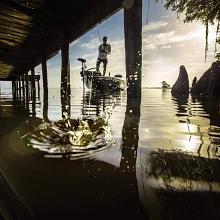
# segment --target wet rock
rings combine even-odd
[[[185,94],[189,93],[189,83],[188,74],[186,70],[184,65],[182,65],[180,66],[179,75],[176,82],[175,83],[172,88],[171,93]]]
[[[215,97],[220,97],[220,87],[219,89],[220,81],[220,61],[215,61],[217,62],[213,62],[211,66],[202,76],[192,88],[191,87],[190,93],[194,95],[203,95]]]
[[[207,89],[209,83],[211,72],[211,68],[209,68],[202,76],[192,88],[191,87],[190,93],[194,95],[204,95],[204,94]]]
[[[210,77],[207,89],[205,92],[205,95],[210,96],[216,97],[220,97],[220,87],[219,89],[220,81],[220,61],[217,61],[213,63],[212,62]]]
[[[197,82],[197,77],[194,77],[193,81],[192,82],[192,86],[190,87],[194,87],[194,86]]]

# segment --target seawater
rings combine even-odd
[[[172,219],[180,218],[184,219],[206,217],[213,219],[220,219],[220,210],[218,206],[220,187],[219,159],[220,135],[220,98],[202,97],[194,97],[190,94],[184,95],[172,95],[170,89],[142,89],[142,95],[141,100],[132,100],[127,97],[126,91],[102,94],[94,93],[80,89],[71,90],[71,95],[63,100],[58,89],[50,89],[46,101],[41,91],[35,102],[26,103],[22,98],[14,100],[11,95],[10,91],[2,91],[0,105],[0,149],[1,189],[7,188],[9,193],[4,193],[1,211],[4,217],[16,215],[24,219],[39,219],[76,217],[85,218],[92,217],[99,218]],[[95,123],[99,118],[104,119],[107,123],[102,134],[97,138],[91,132],[86,136],[95,140],[87,146],[82,147],[73,145],[74,138],[81,137],[80,128],[73,134],[73,124],[78,120],[89,119]],[[88,124],[82,123],[81,128],[87,132]],[[63,141],[67,134],[71,141],[67,142]]]

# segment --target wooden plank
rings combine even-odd
[[[8,4],[0,3],[0,10],[2,14],[9,15],[14,18],[16,18],[20,19],[24,21],[33,21],[33,18],[37,24],[41,24],[46,25],[51,28],[52,27],[54,26],[52,22],[53,21],[55,21],[56,16],[57,12],[55,10],[51,10],[51,8],[45,8],[44,5],[40,4],[32,4],[32,7],[30,3],[27,5],[29,6],[25,5],[20,6],[22,5],[16,4],[15,2],[10,5]]]
[[[9,5],[5,5],[1,3],[0,4],[0,9],[1,13],[7,15],[9,14],[14,17],[20,19],[30,21],[33,19],[33,12],[32,15],[28,15],[27,13],[22,13],[19,9],[19,11],[14,8],[10,7]]]
[[[0,28],[1,32],[0,33],[0,37],[8,37],[8,39],[19,38],[25,40],[31,40],[36,42],[39,38],[39,36],[28,35],[27,31],[25,35],[25,33],[21,33],[13,31],[5,30],[1,29],[1,26]]]
[[[23,28],[21,29],[17,27],[13,26],[9,25],[11,26],[7,25],[10,23],[2,23],[0,20],[0,31],[3,32],[13,33],[16,32],[18,34],[25,35],[25,36],[29,34],[30,33],[30,29],[25,29]],[[34,32],[32,29],[31,36],[35,37],[39,37],[39,31]]]
[[[1,4],[7,7],[9,6],[13,9],[28,15],[33,14],[31,15],[35,14],[33,12],[35,11],[41,15],[43,14],[46,16],[55,17],[57,11],[53,10],[51,6],[50,8],[50,5],[46,5],[45,0],[39,1],[34,1],[28,0],[28,4],[22,4],[21,1],[6,0],[11,3],[7,3],[3,2]],[[56,1],[53,1],[53,5],[56,5]]]
[[[8,22],[12,22],[11,25],[15,24],[22,25],[26,27],[33,27],[36,25],[30,21],[25,20],[14,17],[13,16],[4,14],[1,10],[0,12],[0,16],[3,23],[4,21]]]

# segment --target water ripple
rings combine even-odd
[[[39,150],[47,153],[46,157],[58,158],[67,157],[71,159],[85,159],[92,158],[103,152],[106,149],[114,145],[114,140],[112,137],[111,130],[109,126],[107,121],[100,117],[95,119],[87,117],[86,118],[72,119],[68,118],[51,123],[45,123],[40,125],[33,131],[27,134],[22,137],[27,145]]]

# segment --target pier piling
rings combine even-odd
[[[135,0],[132,7],[128,8],[124,8],[124,29],[125,47],[125,51],[126,71],[126,75],[128,86],[127,93],[129,98],[130,97],[141,97],[141,82],[142,76],[141,72],[142,68],[142,0]]]

